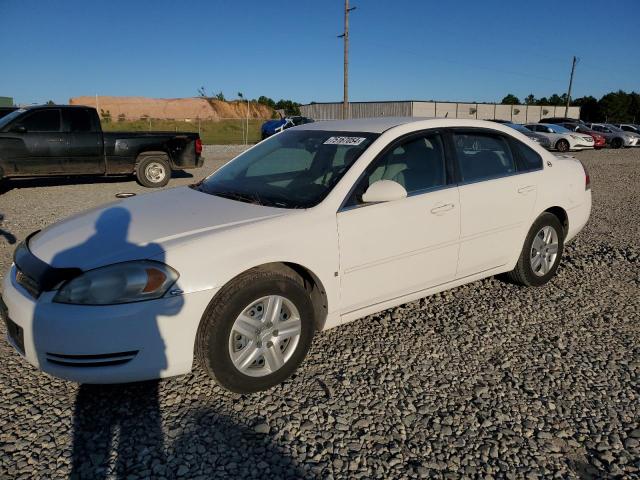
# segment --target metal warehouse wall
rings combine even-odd
[[[349,104],[351,114],[350,118],[392,117],[412,116],[412,102],[402,102],[353,102]],[[302,115],[318,120],[334,120],[342,118],[342,103],[320,103],[316,104],[303,105],[300,107]]]
[[[498,119],[509,120],[518,123],[536,122],[545,117],[565,117],[565,106],[504,105],[500,104],[440,102],[406,101],[396,102],[350,102],[350,118],[359,118],[405,116],[428,117],[438,117],[476,119]],[[342,103],[318,103],[300,106],[301,114],[317,120],[336,120],[342,118]],[[580,107],[570,107],[567,116],[571,118],[580,118]]]

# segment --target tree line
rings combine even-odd
[[[268,106],[274,110],[283,110],[286,116],[300,115],[300,103],[285,99],[281,99],[277,102],[270,98],[265,96],[261,96],[257,99],[248,99],[240,92],[238,92],[236,101],[247,101],[251,103],[256,103]],[[210,100],[228,101],[227,99],[222,91],[215,93],[207,93],[205,87],[197,88],[198,96]]]
[[[582,107],[580,116],[582,120],[589,122],[634,123],[640,123],[640,94],[635,92],[628,93],[621,90],[604,94],[599,100],[592,96],[585,96],[572,99],[569,105]],[[533,105],[547,105],[562,106],[567,104],[567,94],[559,95],[555,93],[549,97],[536,98],[533,94],[528,95],[523,102],[513,94],[509,93],[502,99],[501,104],[516,105],[520,104]]]

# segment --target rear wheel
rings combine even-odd
[[[150,188],[158,188],[167,185],[171,176],[171,169],[169,163],[166,158],[158,155],[159,156],[145,156],[140,159],[136,168],[136,177],[139,183],[144,186]]]
[[[564,230],[561,223],[555,215],[545,212],[535,221],[526,238],[521,254],[514,270],[507,275],[514,282],[527,286],[540,286],[546,284],[556,273],[563,252]]]
[[[557,143],[556,145],[556,149],[561,152],[565,152],[569,151],[570,147],[570,146],[568,141],[564,139],[560,139]]]
[[[250,393],[270,388],[282,382],[292,374],[308,353],[314,333],[314,309],[309,295],[301,279],[295,272],[285,269],[281,271],[261,270],[256,269],[242,274],[221,290],[205,313],[196,338],[196,354],[200,364],[224,388],[239,393]]]
[[[622,139],[620,138],[614,138],[611,142],[611,147],[615,149],[618,149],[623,147],[624,145],[624,143]]]

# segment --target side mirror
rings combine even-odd
[[[25,127],[22,125],[18,124],[18,125],[13,126],[10,131],[14,133],[26,133],[27,131],[26,127]]]
[[[379,180],[370,185],[365,192],[362,197],[363,202],[368,203],[373,203],[386,202],[403,199],[407,197],[407,192],[405,188],[397,182],[390,180]]]

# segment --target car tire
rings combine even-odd
[[[158,155],[140,157],[139,161],[137,164],[135,172],[138,183],[148,188],[159,188],[167,185],[171,177],[171,167],[166,157]]]
[[[570,150],[570,145],[568,141],[564,139],[560,139],[556,144],[556,149],[561,152],[566,152]]]
[[[618,149],[623,147],[624,145],[624,141],[620,138],[613,138],[611,142],[611,147],[615,149]]]
[[[564,229],[558,218],[548,211],[538,217],[530,229],[525,240],[523,248],[515,268],[506,275],[510,280],[523,286],[541,286],[549,282],[556,272],[562,256],[564,244]],[[548,242],[545,237],[548,233],[550,237]]]
[[[305,357],[311,345],[315,330],[314,309],[309,293],[305,288],[303,279],[292,270],[285,266],[273,269],[253,269],[238,276],[223,288],[215,297],[203,315],[196,339],[196,357],[198,362],[217,383],[230,391],[243,394],[266,390],[286,380],[296,369]],[[287,336],[277,330],[279,326],[294,332],[296,316],[299,320],[299,330],[296,335]],[[272,298],[281,300],[280,309],[270,309]],[[270,312],[277,312],[272,317],[272,325],[269,316]]]

